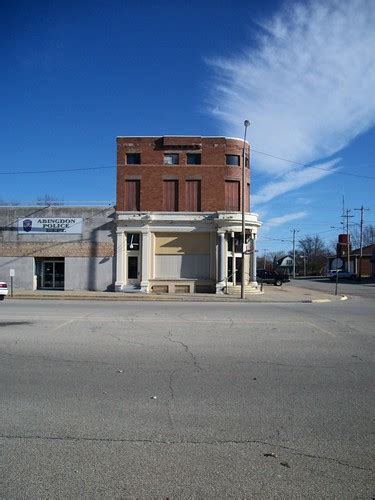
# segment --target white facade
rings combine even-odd
[[[238,212],[194,213],[182,212],[117,212],[116,275],[115,290],[128,292],[138,290],[146,293],[157,292],[175,293],[212,292],[220,293],[226,290],[227,286],[239,284],[242,254],[242,215]],[[257,231],[260,225],[256,214],[246,215],[247,250],[245,254],[246,283],[256,285],[256,265],[255,250]],[[240,240],[241,248],[237,245]]]

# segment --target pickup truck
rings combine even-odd
[[[283,283],[291,281],[288,275],[286,275],[280,274],[275,271],[271,270],[265,270],[259,269],[261,270],[257,270],[257,281],[261,283],[273,284],[275,286],[281,286]]]

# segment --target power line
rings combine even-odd
[[[287,162],[293,164],[305,167],[324,171],[328,172],[332,172],[332,170],[321,167],[313,166],[281,157],[273,155],[251,148],[251,152],[254,152],[269,157],[279,160]],[[339,171],[335,171],[336,174],[341,175],[370,179],[374,179],[375,181],[375,177],[371,176],[367,176],[358,174],[348,173]]]
[[[93,170],[108,169],[112,169],[117,167],[113,165],[113,166],[90,167],[75,168],[69,169],[60,169],[46,170],[24,171],[1,172],[0,171],[0,175],[24,175],[29,174],[50,173],[68,172],[79,171],[88,171]]]
[[[59,173],[81,171],[88,171],[106,169],[113,169],[117,167],[116,165],[107,165],[109,166],[87,167],[56,169],[35,170],[25,171],[14,171],[0,172],[0,175],[20,175],[52,173]],[[327,172],[332,173],[331,169],[320,167],[310,165],[274,155],[258,150],[251,148],[251,151],[272,158],[282,161],[301,166],[308,168],[319,170]],[[335,170],[335,175],[341,175],[360,178],[375,180],[375,176],[369,176],[339,171]],[[117,166],[123,167],[128,166],[125,164],[120,164]],[[212,165],[212,167],[217,167],[216,165]]]

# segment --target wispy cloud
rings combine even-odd
[[[316,181],[334,172],[336,170],[331,168],[341,160],[337,159],[319,165],[323,170],[318,170],[315,168],[305,168],[298,171],[294,170],[289,172],[284,175],[282,180],[278,180],[267,183],[255,194],[251,198],[252,203],[256,205],[267,202],[279,195],[298,188]]]
[[[292,221],[301,219],[306,217],[309,214],[305,211],[301,211],[299,212],[295,212],[272,218],[268,220],[266,220],[262,229],[265,229],[277,226],[279,226]]]
[[[247,48],[241,56],[211,61],[216,70],[216,81],[212,95],[212,112],[223,121],[228,135],[243,137],[243,119],[250,119],[249,139],[254,148],[303,163],[317,162],[336,154],[357,136],[375,125],[375,100],[373,96],[375,85],[375,0],[317,0],[313,2],[289,3],[269,20],[259,23],[262,34],[258,36],[255,46]],[[252,157],[252,166],[268,175],[289,174],[285,181],[271,184],[276,195],[327,176],[327,172],[299,167],[254,153]],[[260,203],[271,199],[261,190],[254,198]]]

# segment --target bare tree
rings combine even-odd
[[[2,199],[0,199],[0,206],[18,206],[19,204],[19,202],[11,201],[6,201]]]
[[[312,236],[308,235],[303,239],[298,242],[298,246],[300,251],[304,256],[306,260],[306,275],[322,275],[324,272],[329,254],[329,250],[322,239],[317,235]]]
[[[41,206],[57,206],[64,205],[64,204],[63,200],[48,194],[44,194],[46,195],[40,196],[38,197],[36,201],[36,205]]]
[[[375,225],[368,225],[363,227],[363,239],[362,243],[364,247],[375,243]],[[353,249],[360,248],[360,228],[356,226],[356,227],[352,228],[350,232],[350,236]]]

